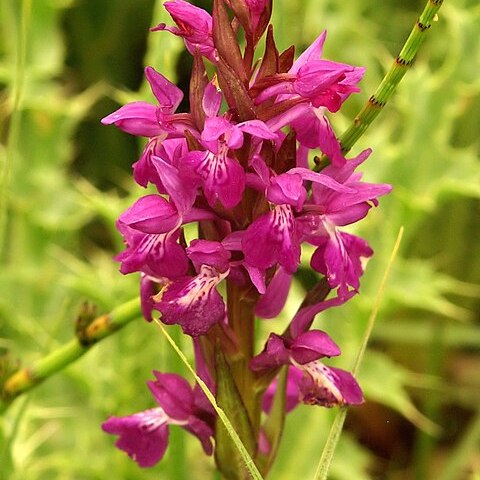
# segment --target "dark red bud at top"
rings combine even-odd
[[[243,84],[247,84],[247,78],[241,53],[236,35],[232,27],[224,4],[224,0],[214,0],[213,7],[213,33],[214,43],[220,58],[227,65],[232,69]]]

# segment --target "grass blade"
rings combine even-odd
[[[388,277],[395,258],[398,252],[404,229],[401,227],[385,270],[367,325],[362,341],[352,372],[355,377],[357,375],[366,350],[367,345],[375,322],[384,292]],[[340,409],[335,418],[330,431],[324,448],[313,480],[326,480],[328,473],[343,426],[348,409],[344,407]]]
[[[216,401],[215,397],[203,380],[199,377],[183,353],[158,319],[154,319],[155,321],[170,344],[195,379],[215,410],[230,436],[234,444],[238,450],[252,479],[257,480],[264,480],[250,455],[232,425],[225,413],[219,406]]]

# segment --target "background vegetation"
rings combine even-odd
[[[336,365],[351,366],[393,243],[402,224],[406,233],[384,297],[382,307],[360,378],[369,402],[351,411],[330,473],[333,480],[393,479],[480,479],[480,257],[479,253],[480,173],[479,165],[480,85],[480,6],[476,0],[446,0],[412,71],[408,72],[393,100],[351,153],[371,145],[375,151],[364,168],[368,180],[394,184],[394,191],[363,224],[360,232],[376,250],[363,280],[361,294],[344,307],[320,316],[316,322],[343,347],[344,355]],[[137,277],[120,275],[112,256],[123,248],[114,227],[115,218],[144,191],[135,185],[129,173],[141,147],[135,138],[99,124],[99,119],[130,99],[151,98],[142,80],[142,65],[152,65],[183,87],[188,83],[189,61],[180,41],[164,33],[148,34],[148,27],[168,20],[159,1],[142,0],[0,0],[0,151],[1,169],[0,200],[0,347],[25,364],[40,358],[72,337],[76,312],[86,299],[105,312],[137,295]],[[172,428],[170,449],[164,461],[152,470],[142,470],[112,446],[112,437],[103,434],[98,426],[110,414],[124,415],[153,405],[145,384],[152,369],[183,371],[158,329],[139,320],[92,350],[84,358],[13,404],[0,423],[0,478],[16,480],[71,479],[214,479],[213,462],[202,456],[197,441]],[[423,7],[424,0],[342,2],[338,0],[274,0],[274,26],[280,49],[295,43],[300,53],[325,27],[328,31],[325,57],[368,67],[361,94],[350,99],[333,123],[340,134],[378,84]],[[289,415],[280,458],[270,478],[277,480],[312,477],[335,411],[304,406]],[[295,284],[287,310],[294,311],[305,287],[315,281],[306,268],[301,282]],[[264,330],[281,329],[285,318],[263,324]]]

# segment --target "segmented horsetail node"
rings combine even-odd
[[[444,0],[429,0],[420,16],[416,21],[409,36],[400,52],[396,58],[377,89],[374,94],[370,96],[368,100],[359,113],[354,119],[351,126],[344,133],[340,138],[340,144],[344,153],[350,151],[353,146],[364,133],[392,96],[401,80],[407,71],[413,64],[420,47],[425,37],[425,32],[431,28],[433,22],[438,19],[437,13]],[[317,172],[328,162],[328,158],[325,154],[316,164],[314,168]]]

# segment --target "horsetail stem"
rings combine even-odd
[[[6,378],[0,386],[0,411],[5,410],[14,399],[30,390],[42,382],[68,366],[88,351],[94,344],[118,331],[133,320],[141,317],[140,299],[136,298],[121,305],[110,312],[92,319],[79,333],[77,329],[77,337],[56,350],[50,353],[30,366],[21,368]]]
[[[347,129],[339,139],[343,152],[347,153],[364,133],[386,104],[395,91],[398,85],[407,71],[412,65],[419,50],[425,38],[425,32],[432,26],[432,22],[436,21],[437,14],[444,0],[428,0],[425,8],[413,27],[411,32],[399,54],[394,60],[392,65],[376,90],[370,97],[353,121],[351,126]],[[318,172],[328,159],[325,155],[318,159],[314,169]]]

